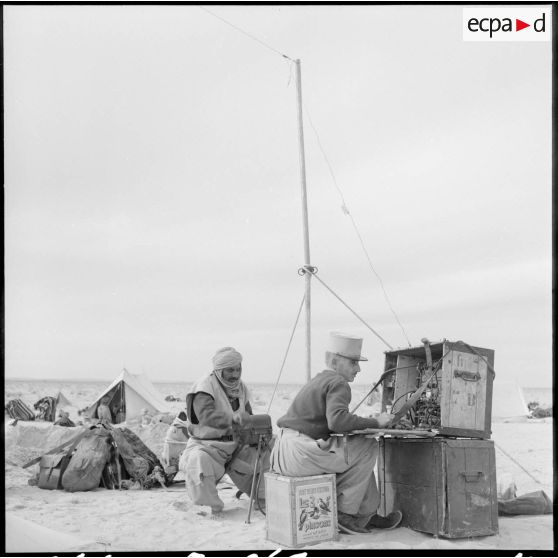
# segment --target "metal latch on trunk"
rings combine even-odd
[[[466,482],[477,482],[483,478],[484,474],[482,471],[478,471],[470,472],[463,471],[459,473],[464,477]]]
[[[461,377],[463,380],[468,381],[477,381],[481,379],[481,375],[477,372],[473,372],[462,370],[455,370],[454,373],[454,377]]]

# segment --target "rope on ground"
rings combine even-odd
[[[303,296],[299,308],[297,315],[291,334],[285,354],[283,360],[274,388],[272,393],[267,411],[267,414],[269,414],[273,399],[285,364],[296,329],[300,316],[303,307],[305,296]]]
[[[378,333],[360,316],[346,303],[317,275],[317,269],[311,266],[304,266],[300,269],[305,273],[307,272],[310,273],[328,290],[350,311],[377,337],[391,350],[394,348]]]
[[[512,461],[517,465],[526,473],[538,484],[542,486],[542,483],[538,480],[526,469],[515,459],[501,448],[498,444],[495,443],[495,447],[497,448]]]

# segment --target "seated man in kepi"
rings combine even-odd
[[[217,484],[226,471],[227,466],[240,445],[238,433],[239,428],[252,413],[247,385],[241,380],[242,366],[242,355],[232,347],[223,347],[213,356],[213,371],[195,383],[186,396],[189,439],[179,461],[179,469],[184,473],[187,492],[195,505],[210,506],[212,517],[220,517],[225,504],[218,495]]]
[[[374,471],[378,450],[378,440],[360,435],[347,436],[345,441],[342,436],[331,436],[332,433],[344,433],[365,428],[383,428],[390,424],[393,415],[385,413],[372,417],[361,417],[350,412],[348,408],[351,398],[350,384],[360,370],[359,362],[367,359],[361,356],[362,338],[333,331],[330,335],[330,347],[326,354],[327,369],[313,377],[296,395],[286,414],[276,421],[281,430],[271,453],[271,467],[273,471],[285,476],[306,476],[335,473],[339,527],[346,532],[368,532],[375,528],[393,528],[399,524],[402,517],[399,511],[392,512],[387,518],[376,514],[380,501]]]

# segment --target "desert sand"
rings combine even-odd
[[[8,417],[5,426],[6,467],[5,472],[6,552],[107,552],[188,552],[221,551],[224,555],[231,550],[268,555],[280,546],[266,539],[265,516],[258,510],[253,508],[250,524],[246,523],[249,502],[247,496],[235,497],[236,490],[226,475],[220,485],[220,493],[226,505],[224,519],[210,520],[207,508],[192,505],[183,483],[179,482],[165,489],[137,490],[108,490],[101,488],[87,492],[48,491],[28,484],[28,480],[38,472],[38,465],[23,469],[22,464],[75,434],[75,429],[58,427],[44,422],[29,422],[12,425]],[[553,515],[500,517],[498,535],[465,539],[443,539],[402,527],[389,531],[380,531],[359,535],[340,534],[338,540],[313,545],[303,549],[318,557],[323,549],[341,549],[365,551],[394,550],[402,554],[415,550],[476,551],[515,550],[553,550]],[[553,498],[552,418],[532,419],[522,417],[501,419],[494,417],[492,438],[496,444],[497,479],[500,485],[516,482],[518,495],[541,489]],[[285,411],[297,390],[291,386],[279,386],[268,411],[272,387],[253,388],[254,413],[270,413],[274,421]],[[127,423],[159,456],[168,425],[161,422],[142,427],[135,420]],[[363,388],[353,388],[353,402],[359,401]],[[378,409],[364,405],[359,410],[364,416]],[[177,412],[184,403],[174,402]],[[293,549],[289,556],[302,552]],[[77,401],[76,408],[85,402]]]

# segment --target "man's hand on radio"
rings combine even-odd
[[[388,413],[381,413],[375,417],[378,422],[378,427],[380,428],[384,428],[390,426],[395,417],[395,415]]]

